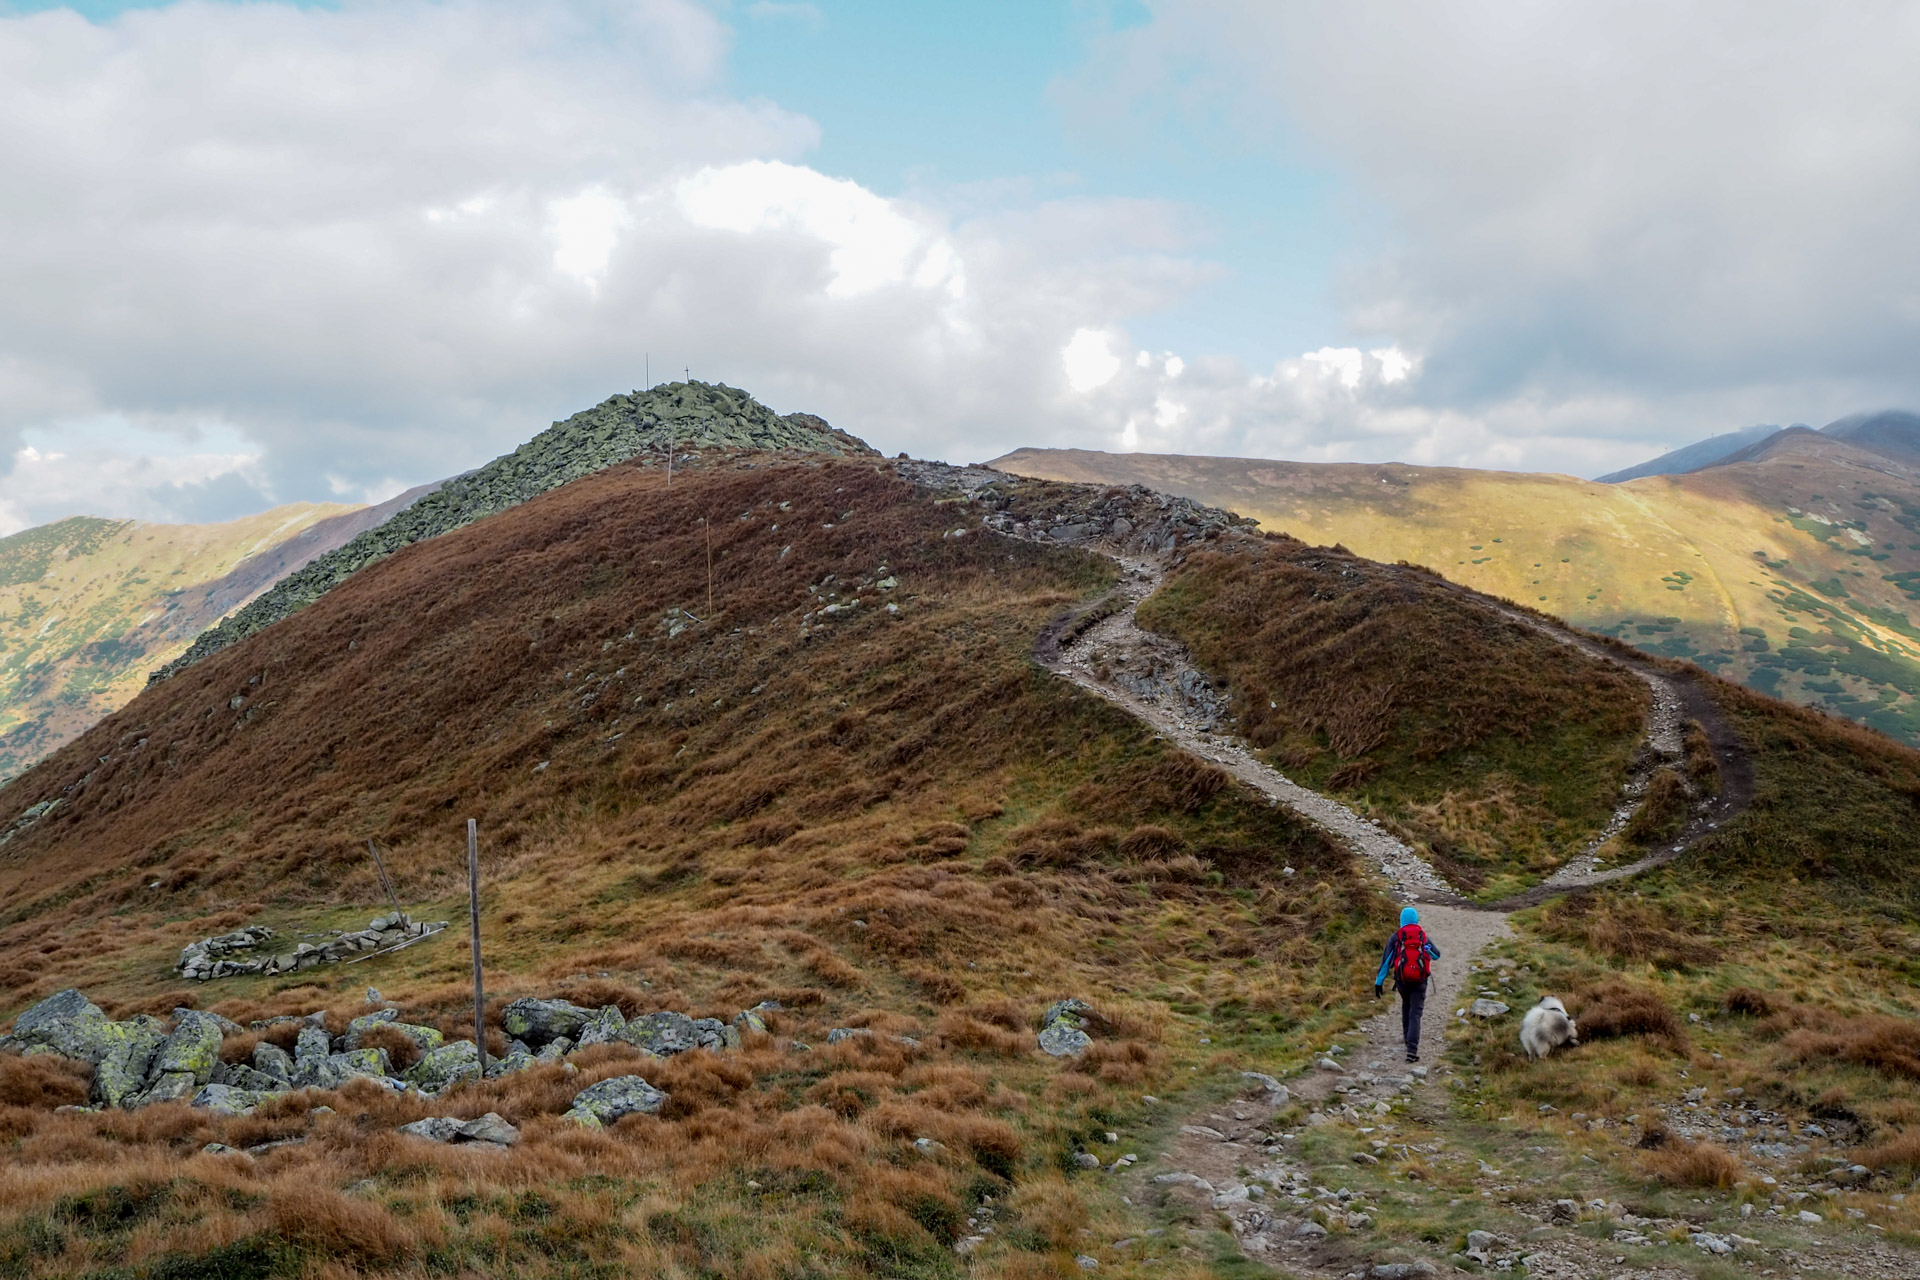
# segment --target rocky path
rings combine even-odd
[[[1314,1068],[1288,1085],[1252,1074],[1247,1096],[1188,1116],[1161,1161],[1125,1175],[1200,1213],[1223,1213],[1244,1253],[1300,1275],[1387,1278],[1430,1274],[1434,1265],[1410,1252],[1404,1261],[1378,1261],[1378,1250],[1354,1248],[1379,1210],[1364,1193],[1321,1185],[1310,1173],[1315,1136],[1352,1141],[1356,1171],[1387,1158],[1449,1160],[1447,1082],[1452,1068],[1438,1063],[1448,1023],[1476,1016],[1475,1003],[1494,1016],[1510,1013],[1501,997],[1511,976],[1483,959],[1487,946],[1509,935],[1508,914],[1574,888],[1614,881],[1662,864],[1739,812],[1752,797],[1751,773],[1732,732],[1703,691],[1628,653],[1619,652],[1504,602],[1484,601],[1519,623],[1603,661],[1624,667],[1646,682],[1652,695],[1646,741],[1609,825],[1582,852],[1540,886],[1499,904],[1476,903],[1462,897],[1412,848],[1333,798],[1298,785],[1270,766],[1232,733],[1227,700],[1174,641],[1139,628],[1135,609],[1161,582],[1161,568],[1152,559],[1117,555],[1123,582],[1102,604],[1042,639],[1035,656],[1053,672],[1128,711],[1170,740],[1331,834],[1381,875],[1391,896],[1420,908],[1423,923],[1441,949],[1423,1019],[1421,1065],[1405,1062],[1398,1006],[1390,990],[1378,1014],[1319,1054]],[[1694,1268],[1630,1260],[1615,1247],[1662,1231],[1708,1254],[1758,1248],[1760,1242],[1634,1218],[1615,1203],[1560,1200],[1517,1212],[1518,1221],[1539,1223],[1520,1232],[1474,1231],[1465,1260],[1499,1271],[1523,1265],[1532,1277],[1682,1277]],[[1632,865],[1606,868],[1594,854],[1630,821],[1654,771],[1682,761],[1689,720],[1706,730],[1720,770],[1719,793],[1700,802],[1686,827],[1668,846]],[[1911,1260],[1870,1249],[1848,1259],[1853,1274],[1896,1276]],[[1598,1219],[1614,1225],[1610,1237],[1571,1228]],[[1482,1180],[1498,1180],[1502,1171],[1480,1161]],[[1500,1187],[1511,1203],[1515,1186]]]

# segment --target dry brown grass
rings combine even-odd
[[[1610,978],[1577,994],[1573,1003],[1582,1041],[1594,1041],[1619,1037],[1641,1037],[1662,1044],[1675,1053],[1686,1053],[1688,1043],[1680,1017],[1655,990]]]
[[[1688,785],[1679,772],[1672,769],[1660,769],[1653,774],[1640,804],[1620,836],[1629,844],[1645,847],[1669,838],[1681,830],[1687,816],[1689,803]]]
[[[1649,962],[1661,968],[1684,969],[1713,964],[1724,954],[1717,940],[1698,924],[1665,903],[1606,892],[1573,893],[1543,919],[1541,933],[1558,941],[1573,943],[1617,962]]]
[[[1669,1185],[1683,1187],[1729,1189],[1741,1179],[1744,1170],[1738,1159],[1723,1147],[1710,1142],[1692,1143],[1670,1141],[1642,1155],[1642,1163],[1650,1174]]]
[[[1833,1059],[1863,1067],[1894,1079],[1920,1080],[1920,1021],[1869,1014],[1845,1016],[1829,1011],[1797,1006],[1773,1017],[1768,1029],[1778,1031],[1790,1027],[1779,1042],[1786,1056],[1802,1065]]]
[[[766,999],[785,1005],[741,1050],[648,1062],[615,1045],[459,1091],[432,1105],[435,1114],[500,1113],[523,1130],[509,1154],[437,1147],[393,1133],[426,1105],[367,1086],[291,1096],[236,1119],[170,1106],[110,1115],[56,1115],[49,1104],[84,1093],[84,1075],[20,1077],[31,1103],[0,1105],[0,1232],[46,1220],[60,1247],[26,1261],[23,1274],[62,1275],[270,1243],[312,1274],[513,1274],[890,1275],[951,1265],[951,1234],[974,1198],[1052,1185],[1067,1136],[1176,1086],[1185,1067],[1163,1047],[1191,1017],[1120,992],[1182,989],[1192,965],[1209,966],[1209,991],[1296,1017],[1318,1016],[1357,957],[1352,924],[1382,908],[1340,851],[1110,708],[1033,669],[1029,646],[1056,608],[1103,588],[1108,571],[1088,556],[983,538],[945,539],[955,519],[867,463],[692,472],[668,494],[653,473],[618,468],[378,564],[310,609],[164,684],[11,788],[9,805],[94,772],[61,817],[8,846],[34,855],[0,863],[0,957],[37,956],[85,937],[85,949],[16,968],[11,1007],[74,981],[119,1011],[176,995],[158,976],[182,942],[268,913],[298,929],[363,923],[380,894],[363,842],[379,838],[404,901],[463,911],[462,819],[482,819],[491,1018],[522,993],[723,1017]],[[375,981],[408,1021],[470,1035],[463,945],[445,939],[345,970],[211,984],[198,998],[239,1021],[324,1008],[337,1035]],[[123,1256],[103,1262],[104,1237],[53,1222],[57,1203],[151,1177],[178,1181],[167,1213],[144,1219]],[[584,1084],[636,1070],[671,1093],[667,1111],[588,1134],[558,1118]],[[1110,1014],[1081,1061],[1056,1064],[1033,1045],[1039,1010],[1072,993]],[[1028,1241],[993,1264],[1007,1275],[1057,1269],[1072,1205],[1054,1189],[1032,1193]],[[713,516],[717,616],[670,639],[661,622],[670,606],[705,602],[703,516]],[[1283,999],[1230,961],[1326,931],[1328,939],[1296,950]],[[851,619],[800,631],[818,590],[867,601]],[[289,1138],[306,1142],[224,1161],[195,1154],[209,1141],[240,1147]],[[262,1039],[290,1048],[297,1026],[232,1037],[222,1055],[237,1061]],[[882,556],[900,582],[893,619],[870,582]],[[827,1046],[836,1025],[875,1032]]]
[[[1920,1175],[1920,1129],[1910,1128],[1872,1146],[1856,1150],[1854,1158],[1871,1169],[1909,1175]]]
[[[1729,990],[1723,998],[1724,1007],[1731,1014],[1762,1018],[1770,1017],[1775,1011],[1775,998],[1763,991],[1750,987],[1742,986]]]

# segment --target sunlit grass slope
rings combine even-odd
[[[132,697],[145,684],[147,671],[174,656],[202,628],[239,600],[223,599],[209,616],[209,588],[239,567],[324,520],[355,510],[343,505],[295,503],[231,522],[203,525],[166,525],[79,516],[0,538],[0,778],[10,777]]]
[[[167,969],[183,942],[250,920],[296,933],[363,919],[383,904],[365,842],[380,841],[404,902],[424,917],[464,914],[464,819],[481,822],[489,990],[496,1003],[527,992],[725,1017],[765,999],[786,1007],[743,1050],[646,1062],[614,1046],[461,1092],[437,1109],[504,1114],[524,1135],[504,1156],[422,1146],[391,1133],[425,1107],[350,1089],[227,1120],[172,1104],[107,1117],[53,1112],[85,1086],[42,1059],[0,1059],[0,1236],[15,1274],[318,1274],[835,1276],[1058,1275],[1129,1228],[1113,1182],[1079,1172],[1077,1152],[1112,1159],[1170,1127],[1168,1098],[1213,1066],[1303,1063],[1314,1040],[1353,1016],[1351,995],[1389,909],[1320,836],[1029,660],[1035,637],[1061,610],[1111,585],[1104,558],[985,535],[965,508],[916,491],[882,463],[740,464],[676,475],[625,464],[391,556],[288,619],[163,682],[0,794],[8,818],[55,796],[64,803],[0,849],[0,1010],[74,983],[120,1014],[196,1000],[239,1019],[330,1006],[338,1024],[373,984],[414,1019],[461,1027],[467,958],[462,931],[367,964],[182,990]],[[667,1111],[587,1134],[558,1114],[588,1081],[637,1070],[673,1095]],[[1055,1061],[1036,1052],[1037,1015],[1070,994],[1104,1015],[1086,1057]],[[969,1265],[952,1253],[965,1217],[991,1198],[998,1229]],[[252,1161],[199,1155],[202,1145],[307,1137]],[[1158,1240],[1127,1265],[1197,1274]],[[874,1032],[828,1045],[835,1026]]]
[[[1912,616],[1920,591],[1920,476],[1896,462],[1811,432],[1785,436],[1761,458],[1682,476],[1658,476],[1611,486],[1557,475],[1370,464],[1329,464],[1023,449],[994,464],[1019,474],[1096,483],[1140,483],[1229,508],[1312,544],[1340,544],[1367,558],[1423,564],[1462,584],[1523,603],[1662,655],[1686,657],[1727,677],[1796,702],[1824,706],[1911,743],[1920,743],[1920,630]]]
[[[1643,732],[1650,697],[1644,682],[1502,615],[1422,569],[1379,564],[1342,551],[1273,536],[1226,552],[1202,550],[1187,558],[1139,612],[1143,624],[1181,639],[1205,669],[1230,683],[1240,730],[1290,776],[1388,820],[1461,889],[1501,897],[1555,869],[1606,825]]]

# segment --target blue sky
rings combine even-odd
[[[1275,353],[1317,348],[1340,330],[1340,317],[1327,298],[1328,278],[1346,238],[1333,176],[1302,162],[1286,163],[1225,121],[1182,116],[1120,122],[1076,119],[1059,82],[1085,65],[1090,41],[1146,24],[1150,13],[1134,0],[1110,4],[1001,0],[944,5],[862,0],[818,0],[814,3],[738,11],[731,84],[741,93],[765,95],[820,122],[824,135],[812,163],[889,194],[1013,181],[1054,193],[1158,199],[1190,206],[1198,250],[1223,268],[1219,279],[1165,312],[1142,318],[1133,332],[1147,346],[1221,351],[1253,364],[1270,363]]]
[[[1604,473],[1687,442],[1760,422],[1823,422],[1859,409],[1920,405],[1920,129],[1920,14],[1902,5],[1817,12],[1787,0],[1642,8],[1454,0],[1411,6],[1254,0],[992,0],[944,5],[855,0],[345,0],[333,6],[225,2],[50,5],[0,2],[0,532],[76,512],[203,520],[292,499],[369,501],[488,460],[557,418],[671,368],[747,387],[777,409],[814,411],[888,450],[972,462],[1024,445]]]

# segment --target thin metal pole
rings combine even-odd
[[[706,541],[707,601],[710,619],[713,615],[713,580],[712,561],[711,524],[710,519],[703,517],[703,523],[705,527]]]
[[[474,992],[474,1011],[475,1037],[481,1079],[485,1080],[487,1068],[487,1054],[484,1015],[485,1011],[480,924],[479,874],[477,840],[477,820],[469,818],[467,826],[472,957]]]

